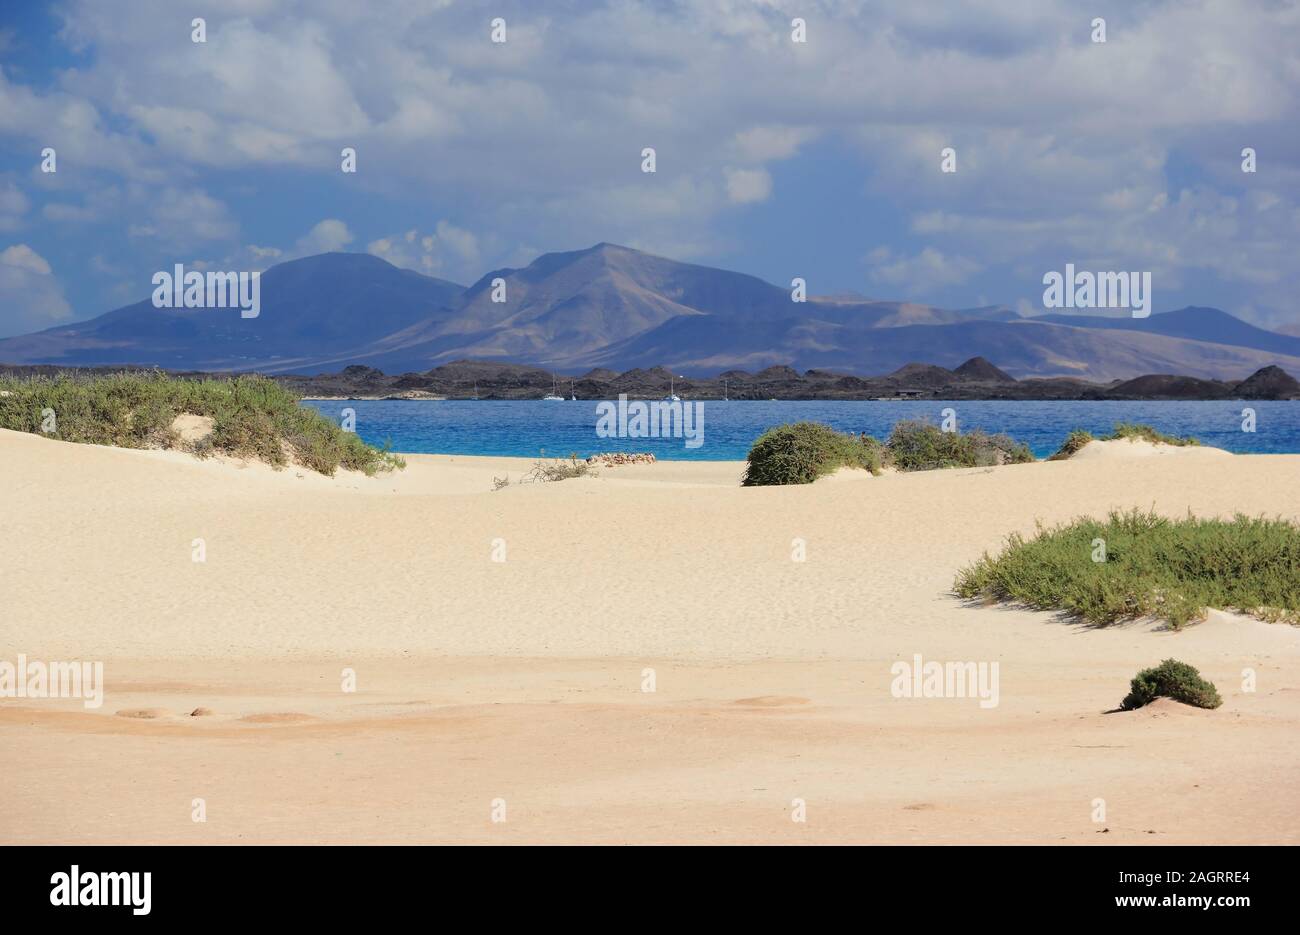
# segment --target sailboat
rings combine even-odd
[[[544,401],[565,401],[563,397],[556,392],[556,381],[553,374],[552,379],[553,385],[551,393],[541,398]]]
[[[479,396],[476,381],[474,387],[474,393],[471,397],[471,400],[479,400]]]
[[[570,401],[576,401],[576,396],[574,393],[573,381],[571,379],[570,384],[571,384],[570,388],[571,390]]]
[[[724,401],[729,401],[728,390],[728,381],[724,377]]]
[[[679,396],[675,394],[675,377],[670,377],[670,394],[663,399],[663,401],[674,402],[680,402],[681,400]]]

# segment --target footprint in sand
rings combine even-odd
[[[156,708],[142,708],[138,709],[125,709],[115,712],[116,716],[137,719],[157,719],[169,717],[170,713],[166,709]]]
[[[810,704],[810,699],[797,696],[787,696],[767,695],[736,700],[733,704],[752,707],[777,707]]]
[[[315,720],[312,716],[306,714],[294,712],[281,712],[277,713],[266,713],[247,715],[239,720],[250,723],[269,724],[277,724],[294,723]]]

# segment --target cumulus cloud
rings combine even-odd
[[[155,193],[151,190],[138,193],[132,203],[142,208],[143,220],[131,223],[127,230],[131,236],[156,241],[169,251],[183,250],[199,243],[232,239],[238,235],[238,225],[230,215],[225,204],[200,189],[185,189],[169,187]]]
[[[0,134],[59,147],[60,159],[124,187],[147,185],[165,207],[127,215],[134,234],[177,246],[237,238],[239,225],[215,195],[184,197],[211,172],[298,172],[412,209],[411,216],[369,231],[349,214],[371,251],[415,268],[473,279],[473,252],[451,232],[404,233],[455,202],[455,216],[473,219],[476,260],[489,266],[531,244],[567,249],[601,240],[720,248],[729,211],[782,211],[771,168],[817,174],[814,147],[829,139],[860,160],[863,193],[889,207],[929,246],[914,256],[902,247],[871,268],[878,282],[901,289],[962,286],[982,270],[998,277],[1007,302],[1036,283],[1044,264],[1092,258],[1128,269],[1147,262],[1167,284],[1208,276],[1253,290],[1239,304],[1263,321],[1290,315],[1300,276],[1294,262],[1295,218],[1300,212],[1300,155],[1292,127],[1300,102],[1292,50],[1300,44],[1300,20],[1290,6],[1101,1],[1085,18],[1070,0],[933,8],[903,0],[872,4],[819,0],[807,3],[808,42],[791,43],[788,13],[776,4],[700,0],[547,4],[502,0],[510,41],[495,46],[475,5],[389,0],[374,5],[316,0],[230,0],[209,18],[208,43],[194,45],[164,0],[119,5],[70,0],[61,7],[64,40],[90,55],[49,90],[27,87],[0,71]],[[72,223],[112,215],[61,197],[42,217]],[[1236,165],[1242,145],[1258,146],[1262,170],[1247,178]],[[358,149],[358,175],[338,173],[342,146]],[[1108,43],[1088,41],[1090,16],[1107,17]],[[939,172],[940,150],[950,145],[959,153],[956,174]],[[657,149],[659,172],[640,173],[640,151]],[[853,247],[860,256],[880,238]]]
[[[8,232],[16,230],[21,226],[31,203],[13,181],[7,181],[0,188],[0,232]]]
[[[866,261],[870,267],[869,274],[873,281],[895,287],[903,287],[911,293],[922,295],[948,286],[964,283],[981,270],[980,264],[968,258],[960,256],[948,256],[931,247],[926,247],[913,256],[896,255],[889,247],[879,247],[867,254]]]
[[[297,256],[304,256],[322,253],[343,251],[355,239],[346,223],[337,219],[325,219],[316,224],[309,232],[297,241],[292,252]]]
[[[770,174],[764,169],[740,169],[726,168],[724,172],[728,197],[734,204],[743,204],[766,201],[772,191],[772,180]]]
[[[440,220],[432,233],[422,233],[415,229],[374,240],[367,245],[367,252],[380,257],[395,265],[430,275],[466,282],[476,279],[481,270],[479,240],[472,232],[458,227],[445,220]]]
[[[71,318],[71,309],[49,263],[28,245],[20,243],[8,246],[0,252],[0,306],[5,310],[0,319],[0,337],[24,333],[50,327]]]

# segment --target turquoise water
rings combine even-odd
[[[688,449],[685,438],[598,437],[596,400],[552,402],[528,401],[303,401],[338,422],[345,407],[355,410],[355,430],[365,441],[380,446],[387,439],[401,452],[536,457],[542,449],[551,457],[583,456],[602,451],[650,451],[663,460],[743,460],[752,442],[767,428],[786,422],[809,420],[824,422],[842,431],[865,432],[884,439],[895,422],[905,418],[924,418],[939,424],[944,408],[955,409],[960,430],[980,428],[990,432],[1004,432],[1028,444],[1039,457],[1053,453],[1073,427],[1104,434],[1118,421],[1147,423],[1166,433],[1197,436],[1203,443],[1241,453],[1300,453],[1300,402],[1278,402],[960,401],[877,402],[873,401],[703,401],[702,445]],[[1242,432],[1242,409],[1249,407],[1256,412],[1256,432]]]

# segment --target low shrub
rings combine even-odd
[[[931,423],[919,420],[904,420],[894,425],[886,445],[889,464],[903,471],[916,471],[958,467],[972,467],[1031,462],[1035,460],[1029,447],[1004,434],[990,434],[978,429],[967,433],[946,432]]]
[[[1195,446],[1200,444],[1199,440],[1193,437],[1181,437],[1165,434],[1146,424],[1126,423],[1122,422],[1116,424],[1112,432],[1108,435],[1103,437],[1103,440],[1134,439],[1144,440],[1152,443],[1176,446]]]
[[[571,454],[568,460],[561,459],[552,461],[544,461],[544,450],[541,456],[529,471],[522,476],[521,482],[553,482],[595,474],[593,467],[584,460],[579,460],[576,453]],[[501,484],[493,488],[497,489],[507,484]]]
[[[299,399],[274,381],[259,376],[241,376],[230,379],[182,379],[158,371],[85,376],[65,373],[55,377],[0,378],[0,428],[43,434],[66,441],[131,448],[179,447],[180,440],[170,426],[178,415],[189,414],[213,418],[213,432],[187,447],[201,458],[218,453],[258,459],[279,467],[291,460],[330,476],[339,467],[371,474],[405,466],[388,448],[375,449],[316,411],[299,405]],[[46,412],[54,413],[50,430],[46,431]]]
[[[1066,460],[1075,454],[1089,443],[1094,440],[1094,436],[1089,431],[1081,429],[1074,429],[1067,437],[1065,441],[1057,451],[1047,459],[1051,461]]]
[[[1173,520],[1136,509],[1128,512],[1111,512],[1106,522],[1084,517],[1047,530],[1040,526],[1036,537],[1029,539],[1013,534],[998,557],[985,556],[959,573],[953,589],[962,598],[1017,602],[1037,610],[1060,610],[1097,625],[1149,616],[1167,621],[1174,629],[1203,617],[1207,607],[1239,611],[1272,622],[1300,623],[1300,526],[1286,520],[1237,516],[1231,520],[1186,518]]]
[[[824,424],[806,421],[778,426],[767,431],[757,439],[747,456],[747,468],[743,482],[744,486],[807,484],[844,466],[864,469],[875,475],[881,472],[884,456],[880,442],[869,436],[840,433]]]
[[[1176,701],[1201,708],[1214,709],[1222,705],[1222,700],[1215,686],[1200,676],[1198,670],[1191,666],[1173,659],[1166,659],[1159,666],[1141,671],[1131,681],[1129,694],[1120,703],[1121,710],[1133,710],[1149,704],[1159,697],[1168,697]]]

